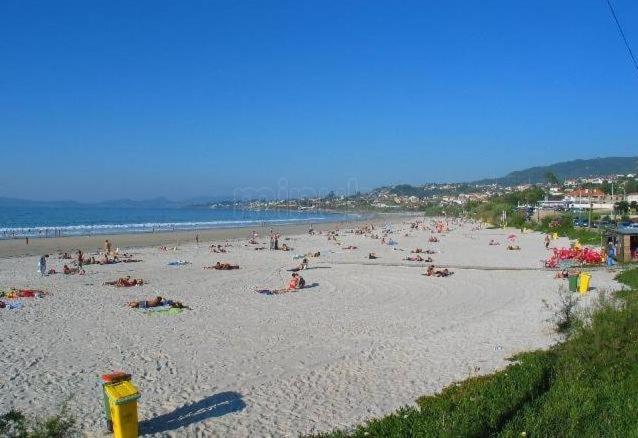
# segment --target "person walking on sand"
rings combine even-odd
[[[79,271],[83,271],[83,260],[84,262],[83,256],[83,252],[79,249],[78,248],[77,256]]]
[[[546,234],[544,240],[546,250],[547,249],[549,249],[550,239],[549,234]]]
[[[105,240],[105,251],[107,255],[110,254],[111,250],[111,244],[109,240]]]
[[[46,258],[48,258],[48,255],[44,254],[46,255],[41,256],[38,263],[38,270],[42,276],[46,275],[46,267],[47,263]]]

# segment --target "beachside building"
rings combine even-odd
[[[606,231],[603,236],[607,247],[611,246],[615,246],[618,261],[625,263],[638,261],[638,228],[624,227],[619,227],[619,228]]]

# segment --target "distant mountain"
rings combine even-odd
[[[210,197],[199,197],[181,201],[174,201],[161,197],[145,200],[136,200],[124,199],[104,201],[92,203],[85,203],[81,202],[64,200],[60,201],[38,201],[4,197],[0,197],[0,208],[23,208],[36,207],[59,208],[142,208],[150,209],[155,208],[182,208],[214,202],[225,201],[228,197],[212,196]]]
[[[546,176],[550,172],[554,174],[559,180],[571,179],[580,177],[599,176],[634,173],[638,173],[638,157],[609,157],[584,160],[582,159],[557,163],[546,166],[540,166],[512,172],[501,178],[480,180],[470,183],[484,185],[497,183],[503,186],[508,186],[531,183],[540,183],[547,182]]]
[[[176,208],[185,206],[190,204],[186,202],[179,203],[162,198],[158,198],[147,200],[138,201],[126,199],[99,202],[95,203],[84,203],[73,201],[37,201],[12,198],[0,197],[0,208],[24,208],[35,207],[58,208],[79,208],[83,207],[102,208]]]

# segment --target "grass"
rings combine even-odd
[[[0,416],[0,436],[8,438],[65,438],[77,435],[75,427],[75,419],[69,415],[64,404],[61,410],[57,415],[43,419],[39,418],[29,417],[18,411],[12,410]]]
[[[453,437],[586,436],[638,436],[638,417],[635,413],[638,406],[638,278],[638,267],[621,273],[617,278],[631,289],[616,294],[617,299],[603,299],[575,325],[564,342],[548,350],[526,353],[513,358],[514,362],[504,370],[487,376],[474,377],[446,388],[438,394],[419,398],[416,402],[417,407],[406,407],[391,415],[373,420],[350,431],[336,431],[322,436],[329,437],[402,437],[431,436]]]

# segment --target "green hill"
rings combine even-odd
[[[473,182],[472,184],[490,184],[497,183],[500,185],[507,186],[530,183],[539,183],[546,182],[546,176],[550,171],[560,180],[592,176],[599,176],[619,174],[638,173],[638,157],[608,157],[584,160],[580,159],[576,160],[557,163],[546,166],[540,166],[512,172],[502,178],[492,179],[485,179]]]

